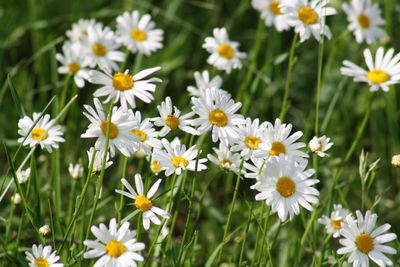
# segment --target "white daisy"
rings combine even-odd
[[[19,120],[18,125],[19,129],[18,134],[24,136],[18,139],[19,144],[23,142],[23,146],[29,145],[32,147],[39,144],[43,150],[44,147],[48,152],[52,152],[52,148],[58,149],[59,147],[58,142],[64,142],[65,140],[62,136],[63,134],[61,125],[55,125],[56,120],[50,120],[50,115],[46,114],[39,119],[40,113],[33,112],[33,119],[27,116]],[[32,130],[29,132],[30,129],[37,120],[38,121]],[[25,137],[27,137],[25,141],[24,140]]]
[[[240,166],[241,162],[241,158],[239,154],[237,153],[232,153],[229,148],[222,143],[220,143],[218,148],[213,147],[213,149],[217,157],[211,154],[208,154],[207,157],[210,161],[219,166],[229,171],[233,171],[234,173],[238,173]]]
[[[342,6],[343,10],[347,15],[347,19],[349,22],[348,29],[354,33],[357,42],[361,43],[365,40],[369,44],[375,43],[382,37],[386,34],[384,30],[379,26],[384,26],[385,22],[381,16],[381,10],[376,2],[375,4],[370,0],[351,0],[351,3],[344,3]]]
[[[78,163],[74,165],[75,164],[70,163],[68,169],[69,173],[73,179],[78,179],[82,177],[83,173],[84,170],[82,166]]]
[[[80,88],[84,87],[86,81],[89,77],[89,69],[86,68],[89,64],[88,58],[83,51],[83,46],[79,43],[72,43],[66,42],[63,46],[63,54],[56,53],[56,59],[63,65],[58,68],[58,72],[62,74],[68,73],[73,76],[75,84]]]
[[[166,151],[159,149],[155,149],[153,153],[153,159],[158,161],[158,164],[164,168],[165,168],[165,175],[169,176],[174,173],[180,175],[182,172],[182,170],[186,170],[195,171],[195,170],[200,171],[207,169],[207,167],[203,164],[208,160],[203,158],[198,159],[196,169],[196,159],[198,154],[198,150],[195,145],[186,150],[186,146],[183,144],[178,144],[174,145],[167,140],[164,137],[161,141]]]
[[[233,99],[229,98],[226,94],[223,94],[215,88],[205,90],[205,98],[192,98],[193,105],[192,110],[200,117],[193,119],[192,125],[200,127],[197,130],[200,135],[205,133],[210,130],[212,130],[212,138],[213,142],[217,142],[219,140],[227,145],[240,137],[238,133],[237,127],[246,122],[242,115],[238,114],[235,114],[240,108],[242,104],[239,102],[235,103]]]
[[[88,170],[90,167],[93,156],[93,153],[95,153],[94,158],[93,167],[92,171],[95,172],[100,172],[102,167],[102,162],[104,155],[104,153],[100,151],[98,151],[93,147],[92,147],[87,151],[88,159]],[[113,163],[113,161],[109,161],[110,154],[108,151],[106,155],[105,169],[112,165]]]
[[[292,157],[281,154],[279,157],[271,157],[265,164],[266,173],[263,174],[267,177],[259,177],[258,182],[254,185],[250,187],[260,192],[255,198],[257,200],[265,200],[267,204],[271,206],[272,211],[276,211],[281,221],[287,220],[288,215],[290,220],[296,215],[300,212],[299,204],[310,211],[314,210],[311,204],[319,204],[319,191],[311,186],[319,182],[319,180],[309,178],[316,172],[312,169],[305,170],[306,164],[298,164]]]
[[[72,25],[72,29],[67,31],[66,34],[72,42],[82,42],[88,35],[88,29],[95,26],[97,27],[101,27],[101,23],[97,23],[94,19],[78,19],[80,20]]]
[[[20,184],[23,184],[27,182],[30,176],[31,172],[31,168],[27,168],[26,170],[17,171],[16,175],[17,175],[18,180]]]
[[[166,169],[164,168],[160,165],[159,164],[158,160],[153,159],[153,156],[150,162],[150,168],[155,175],[157,175],[162,171]]]
[[[241,69],[242,67],[241,59],[246,58],[246,53],[239,52],[238,49],[239,43],[231,41],[229,39],[227,32],[225,28],[214,28],[213,33],[214,37],[207,37],[202,47],[206,49],[211,54],[207,60],[208,63],[215,66],[218,70],[224,70],[228,73],[230,73],[232,69]]]
[[[157,207],[153,206],[152,198],[158,189],[162,179],[159,179],[154,183],[146,194],[144,192],[143,182],[140,174],[135,174],[135,180],[136,192],[132,187],[126,179],[122,178],[121,181],[126,188],[130,192],[121,191],[123,190],[115,190],[116,192],[134,200],[134,204],[136,208],[143,212],[143,221],[142,219],[144,229],[148,230],[150,225],[150,221],[157,225],[161,225],[161,222],[157,215],[165,219],[169,219],[170,217],[167,211]]]
[[[16,205],[19,205],[21,203],[22,199],[20,194],[19,193],[15,193],[11,198],[11,202]]]
[[[265,155],[266,151],[262,151],[261,148],[265,142],[263,138],[263,131],[264,125],[259,125],[259,119],[251,120],[251,118],[246,118],[246,125],[241,125],[238,127],[239,139],[235,140],[235,145],[232,146],[231,149],[234,153],[240,151],[240,155],[247,160],[251,157],[261,157]]]
[[[117,29],[116,33],[118,42],[124,44],[133,53],[139,52],[140,53],[148,56],[155,51],[163,47],[162,40],[163,42],[163,30],[159,29],[155,29],[155,23],[151,20],[151,16],[148,14],[143,15],[140,19],[140,15],[138,11],[133,11],[132,13],[124,12],[121,16],[117,17]]]
[[[306,147],[306,144],[302,142],[296,142],[303,134],[300,130],[290,135],[292,128],[292,124],[282,124],[279,118],[276,118],[274,126],[269,122],[264,122],[264,129],[263,138],[265,139],[265,143],[260,144],[261,148],[268,151],[266,156],[277,156],[281,154],[289,155],[294,157],[296,161],[300,162],[304,162],[308,156],[305,152],[298,150],[301,148]]]
[[[281,32],[281,31],[289,29],[288,20],[287,15],[283,13],[281,8],[280,7],[280,6],[283,1],[279,0],[280,1],[274,0],[252,0],[251,5],[252,3],[252,7],[261,13],[261,18],[264,19],[267,26],[271,26],[274,25],[277,31]]]
[[[126,112],[120,107],[113,107],[109,135],[109,145],[110,153],[112,157],[115,155],[115,147],[125,156],[129,157],[132,152],[132,143],[141,141],[138,136],[131,133],[130,130],[139,127],[137,121],[132,118],[132,112]],[[81,135],[81,138],[97,138],[95,145],[95,149],[99,151],[104,151],[105,149],[106,137],[108,125],[107,116],[104,112],[102,105],[98,99],[94,97],[94,103],[96,110],[94,110],[90,105],[83,105],[87,111],[82,113],[91,121],[85,133]]]
[[[85,38],[83,44],[86,50],[86,55],[89,61],[91,62],[90,67],[95,67],[96,65],[108,72],[111,72],[112,70],[117,71],[119,68],[116,62],[122,62],[125,58],[125,54],[117,50],[120,46],[115,40],[115,36],[113,31],[108,27],[104,27],[100,24],[97,24],[88,28],[88,34]]]
[[[109,228],[104,224],[100,224],[99,227],[93,226],[91,227],[91,231],[96,238],[96,240],[85,240],[84,243],[90,250],[84,253],[84,258],[95,258],[100,257],[93,266],[98,267],[104,267],[132,266],[136,267],[137,265],[136,261],[143,261],[145,258],[136,252],[145,249],[145,243],[137,242],[135,238],[136,234],[136,231],[129,231],[129,222],[124,222],[119,229],[115,218],[110,219]]]
[[[161,140],[157,139],[158,133],[153,127],[153,125],[148,118],[141,121],[141,115],[140,111],[136,111],[135,114],[132,114],[131,118],[137,122],[137,127],[131,129],[130,132],[138,137],[140,141],[132,143],[134,152],[142,149],[146,155],[151,155],[151,148],[162,148]]]
[[[369,91],[376,91],[380,89],[384,91],[388,91],[390,85],[394,84],[398,84],[400,80],[400,53],[396,54],[393,58],[394,53],[394,49],[392,48],[387,51],[385,55],[384,51],[384,47],[380,47],[377,51],[374,60],[369,49],[364,49],[364,56],[368,69],[368,71],[362,68],[347,60],[343,61],[344,66],[340,70],[342,75],[353,77],[354,81],[359,82],[366,82],[371,86]]]
[[[333,142],[329,142],[330,140],[330,138],[328,138],[324,135],[325,136],[319,137],[314,136],[310,141],[308,144],[308,146],[312,152],[316,153],[318,156],[323,157],[327,156],[329,155],[324,152],[327,151],[333,144]]]
[[[189,126],[193,121],[189,119],[194,115],[194,111],[181,116],[180,110],[176,107],[172,105],[171,97],[166,97],[165,101],[158,105],[157,108],[161,116],[153,119],[156,126],[163,127],[159,132],[159,136],[162,137],[166,135],[171,131],[178,129],[184,131],[196,136],[197,132],[193,127]]]
[[[344,238],[339,240],[340,244],[344,246],[337,251],[338,254],[345,254],[350,253],[348,260],[349,263],[353,263],[353,267],[361,266],[362,267],[369,267],[369,258],[378,265],[382,267],[387,266],[393,266],[393,262],[389,258],[384,255],[384,253],[393,254],[397,253],[396,249],[383,244],[389,242],[397,238],[396,234],[392,233],[385,233],[392,227],[388,224],[385,224],[379,227],[375,228],[377,217],[377,215],[368,210],[363,218],[361,211],[356,211],[357,221],[349,215],[346,218],[346,224],[343,225],[343,229],[339,232]]]
[[[325,225],[326,230],[328,234],[332,233],[334,238],[338,238],[340,235],[340,231],[343,227],[343,224],[346,224],[345,220],[346,216],[350,215],[351,216],[349,211],[341,206],[336,204],[334,205],[334,209],[331,213],[331,216],[329,217],[325,215],[318,219],[318,222]]]
[[[203,71],[202,73],[198,72],[194,72],[194,76],[196,84],[196,86],[188,86],[187,89],[190,95],[193,96],[198,97],[202,97],[204,94],[204,90],[208,88],[213,88],[213,87],[217,88],[221,88],[222,82],[222,78],[218,75],[211,79],[208,71]]]
[[[143,79],[160,69],[160,67],[155,67],[153,68],[145,69],[134,75],[129,75],[127,69],[124,73],[118,72],[113,75],[94,70],[90,72],[90,76],[89,80],[91,83],[103,85],[93,93],[94,97],[99,97],[108,96],[104,102],[107,103],[115,97],[115,103],[121,102],[120,103],[124,110],[128,110],[128,105],[133,108],[136,108],[135,97],[146,103],[150,103],[154,98],[151,93],[155,92],[156,88],[155,82],[161,82],[161,79],[153,77],[149,79]]]
[[[60,257],[56,255],[56,251],[51,252],[53,251],[51,246],[45,246],[44,248],[42,244],[38,246],[34,244],[32,247],[32,253],[30,252],[25,252],[26,256],[26,258],[28,261],[30,267],[63,267],[64,265],[63,263],[59,263],[57,262],[60,258]]]
[[[325,23],[325,17],[336,14],[336,10],[331,7],[325,7],[329,1],[327,0],[293,0],[289,1],[284,1],[281,6],[283,13],[288,14],[288,24],[294,28],[295,32],[300,33],[300,41],[302,42],[310,38],[311,33],[317,41],[321,41],[321,35],[325,35],[329,40],[331,37],[331,32],[329,28]]]

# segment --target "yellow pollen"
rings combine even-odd
[[[110,127],[109,138],[112,139],[116,138],[117,137],[119,133],[119,129],[118,128],[115,124],[111,122]],[[104,136],[108,135],[107,134],[107,131],[108,121],[103,120],[100,126],[100,128]]]
[[[273,141],[271,149],[269,150],[269,154],[272,156],[277,156],[281,154],[282,153],[286,153],[286,149],[284,144],[278,141],[274,142]]]
[[[390,76],[385,72],[381,70],[377,69],[376,69],[368,72],[366,76],[370,81],[376,84],[384,83],[390,79]]]
[[[173,130],[177,129],[180,123],[178,118],[176,116],[172,115],[168,115],[166,119],[165,118],[165,123]]]
[[[294,194],[295,192],[296,186],[292,179],[291,179],[287,177],[283,176],[279,178],[276,185],[276,189],[280,194],[282,196],[286,198],[287,198]]]
[[[134,203],[137,208],[141,211],[144,212],[151,209],[152,207],[152,201],[144,196],[145,195],[138,195],[136,198]]]
[[[372,250],[374,249],[374,241],[370,235],[363,233],[356,237],[356,245],[359,251],[363,252],[363,253],[367,254]]]
[[[222,110],[216,109],[209,113],[209,117],[208,118],[210,122],[214,125],[221,127],[227,125],[228,119],[226,114]]]
[[[311,8],[307,6],[305,6],[298,9],[298,17],[303,23],[308,25],[315,24],[318,20],[318,14]]]
[[[178,156],[176,156],[171,159],[172,164],[177,168],[182,167],[182,163],[184,167],[187,167],[189,163],[185,158]]]
[[[48,138],[48,134],[47,134],[45,129],[41,128],[36,128],[32,130],[32,138],[33,138],[37,141],[41,140],[42,141],[43,141]]]
[[[157,160],[153,160],[155,161],[152,161],[151,165],[153,172],[157,173],[158,172],[161,170],[162,166],[159,165]]]
[[[134,84],[134,81],[131,75],[126,74],[118,72],[119,73],[115,73],[113,77],[113,86],[115,90],[122,91],[128,90],[132,88]]]
[[[276,15],[280,15],[283,14],[280,8],[279,9],[280,2],[278,1],[271,1],[269,5],[269,8],[272,13]]]
[[[244,141],[246,146],[250,149],[252,150],[256,150],[257,149],[259,144],[261,141],[261,140],[254,136],[247,136]]]
[[[234,57],[235,53],[232,47],[228,44],[221,44],[220,46],[219,44],[218,51],[220,56],[227,59],[230,59]]]
[[[126,249],[124,245],[120,242],[115,240],[112,240],[107,243],[107,244],[104,248],[104,249],[109,256],[114,258],[118,258],[120,256],[124,253]]]
[[[68,67],[70,72],[74,74],[79,71],[81,67],[80,66],[80,65],[75,62],[73,62],[69,64]]]
[[[341,223],[344,221],[341,219],[337,220],[332,220],[331,222],[331,226],[336,229],[338,230],[342,228]]]
[[[134,40],[139,42],[143,41],[147,39],[147,34],[139,29],[134,29],[132,30],[131,31],[131,36]]]
[[[35,265],[38,267],[49,267],[49,264],[47,260],[43,258],[36,258],[35,261]]]
[[[134,129],[130,131],[132,133],[138,136],[141,140],[143,143],[146,140],[147,136],[144,132],[138,129]]]
[[[222,165],[226,165],[224,164],[232,165],[232,162],[228,159],[224,159],[220,162],[221,164]]]
[[[97,44],[92,45],[92,49],[93,53],[100,57],[105,55],[107,52],[107,48],[101,44],[99,43],[95,43]]]
[[[359,14],[357,18],[359,24],[361,28],[365,29],[370,27],[370,21],[369,17],[364,14]]]

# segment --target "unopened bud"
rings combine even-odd
[[[397,168],[400,167],[400,154],[396,155],[395,154],[392,158],[391,164],[395,167]]]
[[[49,226],[47,225],[45,225],[39,228],[39,233],[43,236],[44,236],[48,235],[51,231]]]
[[[12,203],[16,205],[20,204],[21,202],[21,197],[19,193],[15,193],[17,194],[14,194],[11,198]]]

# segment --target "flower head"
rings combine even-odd
[[[16,175],[17,175],[18,180],[20,184],[23,184],[27,182],[29,178],[31,173],[31,169],[29,168],[28,168],[25,170],[17,171]]]
[[[75,164],[70,163],[68,169],[68,170],[70,174],[73,179],[78,179],[82,177],[84,169],[83,168],[81,165],[81,164],[78,163],[74,165]]]
[[[203,71],[202,73],[198,72],[194,72],[194,76],[196,84],[196,86],[188,86],[187,89],[191,96],[200,97],[204,96],[204,90],[208,88],[221,88],[222,82],[222,78],[218,75],[214,76],[216,77],[211,78],[209,72],[207,71]]]
[[[216,155],[216,158],[213,154],[208,154],[207,157],[210,161],[219,166],[229,171],[233,171],[234,173],[238,173],[240,167],[241,161],[241,159],[240,154],[236,153],[232,153],[229,148],[222,143],[220,143],[218,148],[213,147],[213,149]]]
[[[287,15],[282,12],[282,10],[281,5],[283,1],[281,0],[252,0],[251,4],[252,4],[253,8],[255,9],[261,13],[261,18],[264,19],[267,26],[272,26],[273,24],[278,32],[289,29],[289,27]]]
[[[38,246],[34,244],[32,247],[32,252],[25,252],[26,256],[27,261],[28,259],[29,265],[31,267],[62,267],[65,265],[62,263],[57,263],[60,258],[60,257],[56,255],[56,251],[52,251],[52,247],[50,246],[46,246],[44,247],[41,245]]]
[[[92,147],[87,151],[88,159],[88,168],[89,170],[92,163],[92,157],[93,159],[93,167],[92,171],[96,173],[101,171],[102,166],[102,162],[104,155],[105,154],[101,151],[97,151],[94,147]],[[106,155],[105,169],[112,165],[113,163],[113,161],[109,161],[110,154],[108,151]]]
[[[318,156],[323,157],[329,155],[324,152],[329,149],[333,144],[333,142],[329,142],[330,140],[330,138],[328,138],[324,135],[325,136],[319,137],[314,136],[310,141],[308,144],[308,146],[312,152],[316,153]]]
[[[323,215],[322,218],[317,219],[319,223],[324,224],[326,229],[327,233],[332,233],[335,238],[339,237],[340,235],[340,231],[343,227],[343,224],[345,224],[345,220],[346,216],[350,214],[350,212],[339,204],[339,205],[335,204],[334,206],[334,210],[332,212],[330,217]]]

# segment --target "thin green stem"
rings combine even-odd
[[[122,214],[124,202],[124,197],[121,193],[120,197],[117,214],[118,221],[119,225],[122,219]],[[124,157],[122,165],[121,173],[121,177],[124,178],[125,178],[126,174],[126,170],[128,161],[128,157],[122,156]],[[121,182],[121,186],[120,190],[124,190],[124,186]]]
[[[242,242],[240,254],[238,264],[238,266],[241,266],[242,261],[243,261],[245,246],[247,240],[249,229],[251,222],[253,208],[255,201],[251,201],[251,205],[250,207],[248,219],[246,227],[245,232],[244,238]]]

